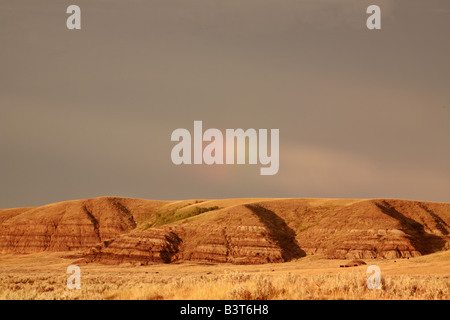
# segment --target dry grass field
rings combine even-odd
[[[32,208],[0,209],[0,299],[220,299],[256,300],[276,299],[450,299],[450,204],[392,199],[238,199],[163,201],[110,197],[69,201]],[[67,267],[74,264],[81,268],[81,290],[67,289]],[[380,267],[382,289],[367,289],[367,268],[370,264]],[[346,268],[340,267],[355,259],[362,259],[366,264]]]
[[[256,299],[374,299],[450,299],[450,251],[415,258],[395,260],[366,260],[367,265],[345,268],[338,267],[349,261],[325,259],[318,257],[307,257],[286,263],[255,265],[211,264],[197,263],[157,264],[145,266],[135,266],[127,265],[111,266],[96,264],[81,265],[81,290],[68,290],[66,284],[67,278],[66,269],[75,259],[67,253],[40,253],[24,255],[9,254],[0,256],[0,299],[195,299],[235,299],[239,300]],[[367,266],[373,264],[377,265],[381,268],[382,282],[382,290],[369,290],[366,285],[368,274],[366,274]]]

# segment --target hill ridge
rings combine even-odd
[[[332,199],[310,198],[267,198],[197,199],[174,201],[150,200],[119,197],[99,197],[95,198],[59,202],[38,207],[0,209],[0,253],[30,253],[46,251],[80,251],[84,261],[112,264],[127,263],[143,264],[188,261],[247,264],[289,261],[309,255],[322,255],[328,258],[350,259],[361,258],[408,258],[450,249],[450,203],[393,199]],[[169,214],[177,215],[177,221],[161,225],[153,225],[157,218]],[[195,215],[185,214],[195,209]]]

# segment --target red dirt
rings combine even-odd
[[[449,249],[450,204],[415,201],[378,199],[370,200],[328,199],[267,199],[191,200],[171,202],[109,197],[62,202],[34,208],[0,209],[0,253],[28,253],[46,251],[82,251],[86,262],[98,262],[108,264],[117,264],[126,262],[138,264],[169,263],[180,261],[198,261],[219,263],[252,264],[287,261],[309,255],[321,255],[327,258],[349,259],[384,258],[392,259],[412,257]],[[221,208],[164,225],[157,225],[158,217],[170,215],[181,215],[197,207],[214,207]]]

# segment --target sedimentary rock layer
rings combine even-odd
[[[251,264],[283,262],[309,255],[321,255],[328,258],[355,259],[378,258],[407,258],[449,249],[450,204],[414,201],[381,199],[365,200],[335,199],[245,199],[158,201],[122,198],[105,197],[101,198],[63,202],[40,207],[0,210],[0,253],[28,253],[46,251],[77,251],[83,253],[85,262],[96,262],[110,264],[130,263],[141,264],[189,261],[220,263]]]

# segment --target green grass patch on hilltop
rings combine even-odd
[[[178,221],[192,217],[206,212],[216,210],[220,208],[217,206],[213,206],[211,207],[196,207],[190,211],[178,213],[177,210],[179,209],[175,209],[164,212],[160,212],[156,213],[155,221],[146,225],[145,229],[156,226],[159,226],[172,223]]]

